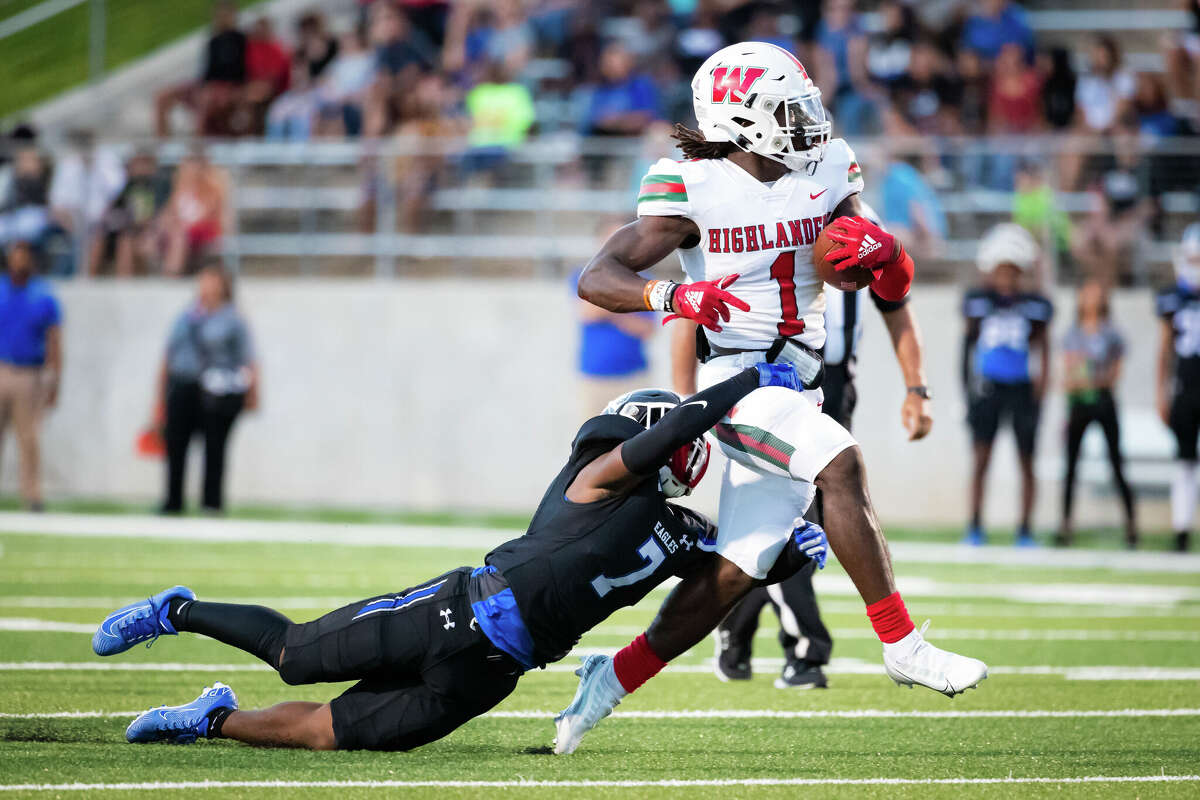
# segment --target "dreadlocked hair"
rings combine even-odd
[[[688,128],[681,124],[676,124],[671,137],[679,143],[679,148],[687,159],[699,159],[704,160],[724,158],[738,149],[732,142],[710,142],[705,139],[702,133]]]

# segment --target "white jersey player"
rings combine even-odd
[[[867,614],[882,643],[886,671],[898,683],[923,685],[952,697],[987,677],[984,663],[934,647],[915,629],[895,586],[890,558],[869,497],[860,450],[849,432],[821,411],[819,348],[824,342],[822,282],[811,263],[811,246],[825,227],[838,245],[828,255],[842,268],[857,264],[874,272],[873,290],[884,299],[903,299],[912,283],[913,264],[898,241],[863,216],[861,171],[847,143],[834,138],[818,90],[794,55],[769,43],[745,42],[716,51],[700,68],[691,84],[699,132],[676,126],[676,135],[687,161],[658,160],[643,180],[638,199],[638,220],[614,233],[587,267],[579,283],[579,296],[613,312],[662,310],[702,324],[700,386],[709,386],[757,361],[790,361],[807,381],[804,393],[769,387],[748,394],[713,431],[728,460],[723,480],[714,568],[682,581],[646,632],[612,658],[592,655],[585,660],[575,701],[557,718],[557,752],[572,752],[586,732],[669,661],[703,640],[742,596],[765,577],[818,488],[822,490],[828,541],[867,604]],[[677,250],[690,282],[646,281],[636,274],[653,266]]]

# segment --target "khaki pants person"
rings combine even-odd
[[[41,492],[39,478],[39,440],[38,435],[42,406],[42,397],[40,389],[41,367],[23,367],[0,362],[0,452],[8,425],[12,423],[16,436],[20,466],[20,492],[27,504],[41,503]]]

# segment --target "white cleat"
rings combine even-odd
[[[924,639],[924,634],[931,622],[927,619],[919,631],[915,630],[899,642],[884,645],[884,663],[887,674],[899,685],[909,686],[921,685],[950,697],[975,687],[987,677],[987,665],[982,661],[938,648]]]
[[[582,665],[575,673],[580,679],[579,687],[570,705],[555,718],[556,736],[554,750],[555,754],[570,754],[576,750],[584,736],[604,718],[608,716],[626,694],[614,674],[611,657],[602,655],[590,655],[581,659]]]

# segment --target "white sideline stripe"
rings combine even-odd
[[[1031,666],[989,666],[989,675],[1048,676],[1080,681],[1200,681],[1200,667],[1177,668],[1133,666],[1063,666],[1035,665]],[[203,672],[208,673],[247,672],[274,672],[265,664],[248,663],[236,664],[204,663],[88,661],[84,662],[28,662],[0,662],[0,672],[13,671]],[[883,675],[883,666],[849,659],[835,660],[825,671],[834,675]],[[663,674],[711,674],[712,662],[709,658],[702,664],[673,664]],[[755,658],[753,668],[768,671],[781,667],[783,659]],[[573,663],[556,663],[548,666],[544,672],[573,673],[577,666]],[[586,648],[576,654],[603,652],[594,648]]]
[[[1146,605],[1135,608],[1115,607],[1110,604],[1098,605],[1069,603],[1020,609],[1020,615],[1025,618],[1057,618],[1124,619],[1134,617],[1200,617],[1200,607],[1161,605]],[[89,609],[110,610],[127,604],[131,597],[82,597],[23,595],[0,596],[0,608],[73,609]],[[289,610],[327,610],[341,607],[359,601],[360,597],[271,596],[243,597],[221,597],[222,602],[260,605]],[[919,610],[921,614],[935,617],[944,616],[991,617],[1011,619],[1015,614],[1007,605],[987,605],[976,603],[935,603],[923,602]],[[827,614],[852,614],[859,618],[863,615],[862,601],[823,600],[820,608]],[[620,629],[622,635],[632,635],[633,626],[601,626],[593,630],[603,631]]]
[[[146,515],[89,515],[85,514],[0,512],[0,531],[9,534],[47,534],[90,537],[155,538],[180,540],[333,543],[344,545],[385,546],[406,546],[461,549],[489,548],[521,533],[516,529],[500,529],[477,526],[437,526],[394,524],[240,520],[193,518],[164,518]],[[899,542],[889,545],[894,559],[903,562],[1000,565],[1045,568],[1084,569],[1107,568],[1111,569],[1192,574],[1200,573],[1200,554],[1048,549],[1021,550],[997,547],[971,548],[954,545],[911,542]]]
[[[847,710],[806,710],[792,711],[772,709],[726,709],[615,711],[612,718],[667,720],[672,719],[747,719],[766,718],[789,719],[848,719],[871,718],[885,719],[1036,718],[1126,718],[1187,717],[1200,716],[1200,708],[1173,708],[1167,709],[1059,710],[981,710],[959,711],[902,711],[871,709]],[[35,713],[0,713],[0,719],[74,719],[135,717],[141,712],[70,711]],[[559,712],[544,710],[523,710],[519,711],[492,711],[481,716],[502,719],[549,719]]]
[[[344,781],[198,781],[123,783],[13,784],[0,786],[0,791],[104,791],[214,789],[225,788],[558,788],[650,788],[813,786],[942,785],[1158,783],[1198,782],[1200,775],[1159,775],[1128,776],[953,778],[765,778],[627,780],[502,780],[492,781],[476,780],[424,781],[418,780]]]
[[[1094,630],[1082,629],[1048,630],[1024,629],[1006,630],[933,628],[931,637],[937,639],[1000,641],[1097,641],[1200,642],[1200,631]],[[92,635],[96,629],[96,624],[62,622],[27,618],[14,618],[0,617],[0,631],[15,632],[60,632]],[[602,626],[589,631],[590,635],[635,636],[645,631],[643,627],[631,626]],[[876,639],[874,632],[863,628],[833,629],[833,637],[841,639]],[[756,636],[763,638],[775,638],[770,630],[760,630]]]

